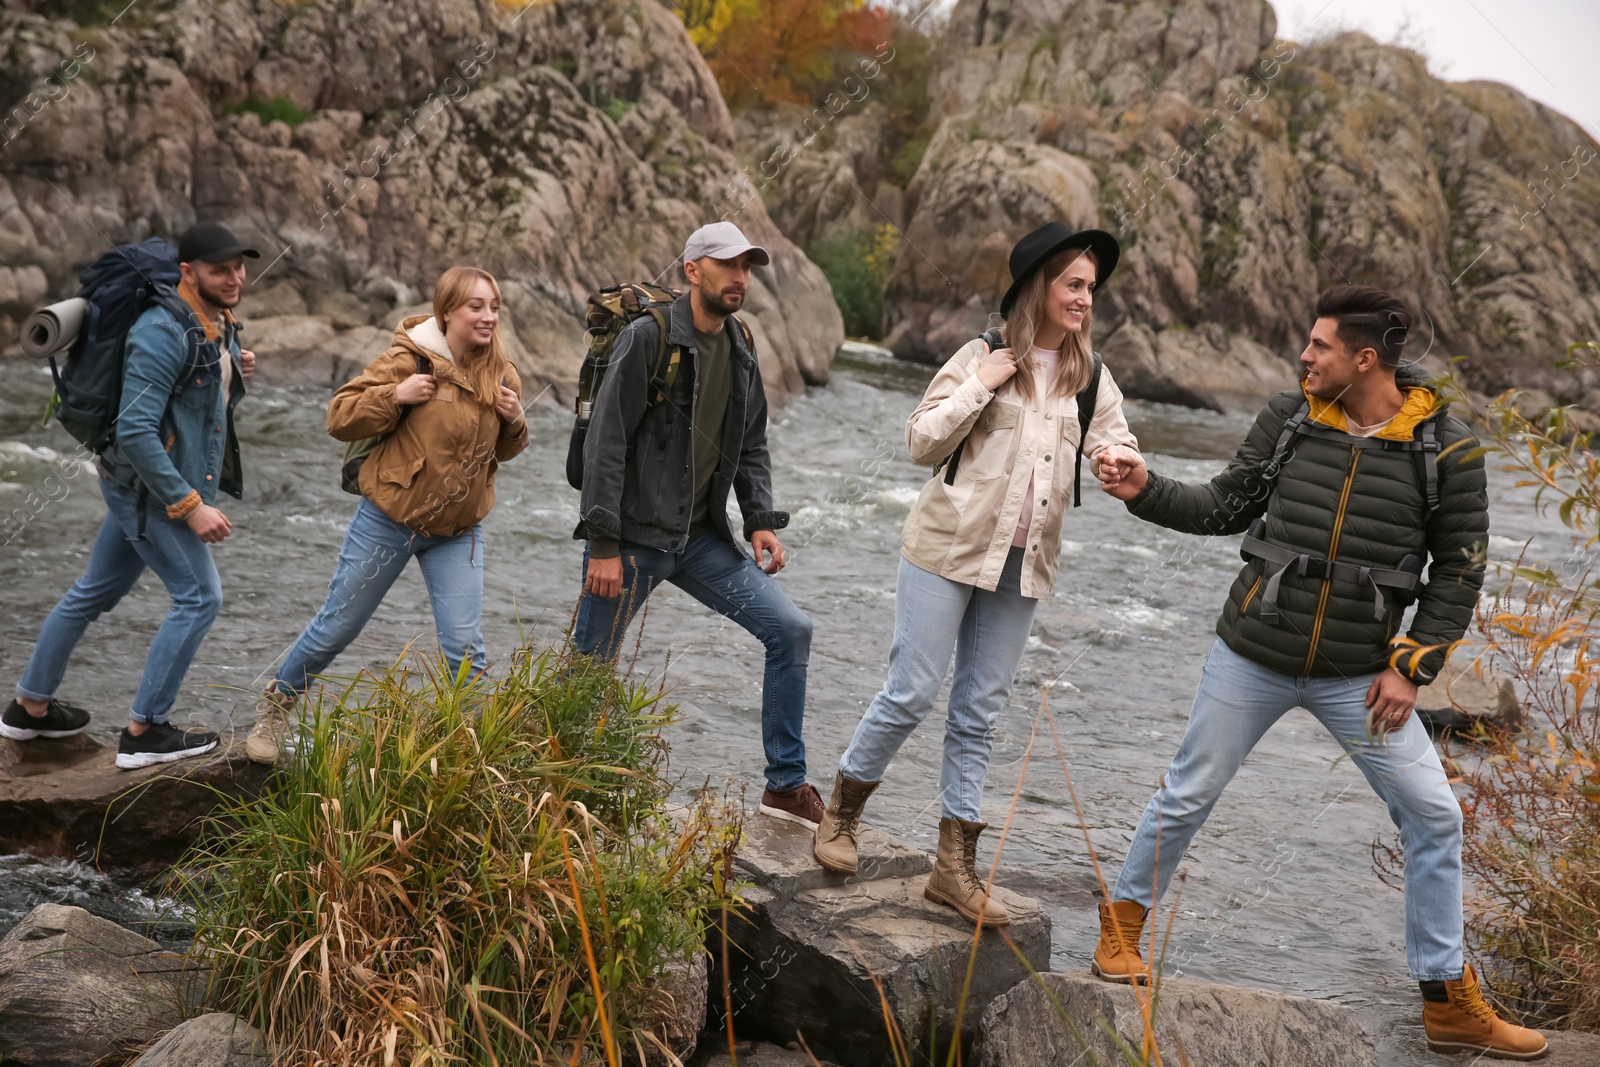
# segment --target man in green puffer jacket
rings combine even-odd
[[[1271,399],[1225,471],[1204,485],[1189,485],[1148,472],[1136,457],[1100,466],[1102,486],[1139,517],[1176,530],[1211,535],[1244,533],[1244,565],[1230,592],[1177,755],[1143,815],[1110,901],[1100,904],[1101,932],[1092,971],[1108,981],[1144,981],[1149,973],[1138,949],[1144,921],[1164,892],[1192,838],[1251,749],[1285,712],[1304,706],[1332,733],[1388,807],[1404,848],[1407,964],[1421,986],[1430,1048],[1523,1059],[1544,1055],[1546,1044],[1538,1032],[1500,1020],[1484,1001],[1462,950],[1461,810],[1426,730],[1413,712],[1418,685],[1431,680],[1472,619],[1482,579],[1481,556],[1488,532],[1485,468],[1470,429],[1448,415],[1436,392],[1400,360],[1410,319],[1401,302],[1378,288],[1342,285],[1321,294],[1307,347],[1302,354],[1303,393],[1285,392]],[[1397,635],[1405,608],[1417,604],[1408,634]]]

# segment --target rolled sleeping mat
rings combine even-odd
[[[32,313],[24,322],[21,329],[21,343],[25,355],[37,358],[43,358],[71,346],[82,329],[90,307],[89,301],[80,296],[47,306]]]

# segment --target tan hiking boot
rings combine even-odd
[[[291,694],[278,692],[275,683],[262,693],[256,707],[258,717],[246,739],[246,755],[251,762],[271,766],[277,762],[282,744],[289,728],[288,713],[296,698]]]
[[[977,871],[976,848],[978,837],[987,827],[986,823],[942,817],[935,865],[926,885],[924,893],[926,899],[953,907],[968,921],[992,927],[1006,926],[1011,921],[1007,910],[986,892],[983,879]]]
[[[1529,1060],[1544,1057],[1549,1047],[1540,1032],[1501,1019],[1485,1000],[1473,968],[1467,964],[1462,979],[1442,982],[1447,999],[1443,1001],[1424,1000],[1423,1009],[1424,1028],[1430,1049],[1437,1052],[1476,1052],[1491,1058]]]
[[[878,786],[878,782],[861,782],[837,773],[833,791],[813,838],[813,854],[820,865],[829,871],[854,875],[858,869],[858,843],[859,821],[866,801]]]
[[[1135,901],[1117,901],[1099,903],[1100,935],[1091,965],[1092,973],[1106,981],[1119,983],[1144,982],[1149,981],[1149,968],[1140,955],[1139,946],[1147,910]]]

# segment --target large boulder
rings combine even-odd
[[[116,768],[114,750],[81,735],[74,738],[21,742],[0,739],[0,854],[22,852],[76,859],[98,867],[149,872],[169,865],[200,837],[204,818],[228,800],[259,794],[272,770],[247,761],[242,739],[204,757],[129,772]]]
[[[339,0],[295,7],[290,28],[280,5],[259,0],[220,7],[205,0],[170,0],[87,25],[9,4],[0,9],[7,87],[49,86],[49,99],[7,142],[0,175],[0,348],[15,338],[17,320],[42,292],[70,293],[76,267],[113,243],[176,233],[199,218],[220,220],[262,251],[239,312],[262,359],[262,380],[325,385],[371,357],[369,337],[344,335],[429,296],[440,271],[457,262],[481,265],[501,279],[509,344],[532,393],[571,391],[580,361],[584,296],[600,286],[627,280],[675,280],[675,261],[689,232],[725,211],[773,260],[754,272],[747,316],[760,328],[769,399],[778,406],[812,383],[821,383],[844,330],[826,278],[775,226],[733,157],[733,125],[712,75],[675,14],[662,4],[614,0],[511,4],[490,0],[399,0],[378,10],[365,0]]]
[[[1434,681],[1418,689],[1415,711],[1434,733],[1446,731],[1470,733],[1479,723],[1514,730],[1519,729],[1523,721],[1522,709],[1513,680],[1484,667],[1465,656],[1452,656]]]
[[[132,1067],[272,1067],[272,1058],[263,1037],[253,1026],[233,1015],[222,1013],[208,1013],[184,1022],[166,1034],[129,1066]]]
[[[1297,376],[1291,364],[1245,336],[1230,333],[1214,322],[1195,330],[1171,327],[1158,333],[1143,325],[1127,322],[1104,342],[1103,355],[1119,387],[1129,397],[1221,411],[1256,412],[1273,393],[1296,388]]]
[[[1374,1047],[1350,1008],[1341,1004],[1244,988],[1212,985],[1172,978],[1162,980],[1153,1013],[1130,986],[1109,984],[1087,974],[1046,973],[1028,978],[992,1002],[984,1013],[976,1061],[979,1067],[1050,1067],[1073,1062],[1125,1063],[1124,1047],[1141,1054],[1149,1033],[1164,1062],[1214,1066],[1271,1064],[1275,1067],[1374,1067]]]
[[[164,951],[155,942],[75,907],[44,903],[37,907],[0,941],[0,1062],[19,1067],[83,1067],[120,1050],[147,1042],[178,1024],[204,992],[204,975],[180,955]]]
[[[983,931],[973,955],[974,928],[949,908],[926,901],[922,895],[931,862],[926,854],[869,827],[862,829],[860,874],[848,877],[822,870],[811,855],[811,832],[773,819],[748,824],[736,861],[736,874],[752,883],[744,897],[747,907],[729,922],[728,989],[737,1033],[783,1043],[802,1039],[815,1055],[849,1067],[865,1067],[892,1060],[882,1004],[908,1046],[927,1054],[930,1030],[940,1051],[955,1040],[966,1046],[976,1037],[978,1021],[986,1004],[1035,969],[1049,966],[1051,922],[1038,902],[1000,888],[996,893],[1013,917],[1009,929]],[[711,1014],[717,1029],[726,1021],[720,976],[712,981]],[[714,962],[723,960],[719,936],[711,945]]]

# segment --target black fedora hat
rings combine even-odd
[[[1013,281],[1000,302],[1000,315],[1007,316],[1026,282],[1050,257],[1063,250],[1071,248],[1083,248],[1094,252],[1097,264],[1096,288],[1103,286],[1114,270],[1120,255],[1120,245],[1113,235],[1103,230],[1087,229],[1074,232],[1062,222],[1051,222],[1034,230],[1019,240],[1010,253],[1009,266]]]

